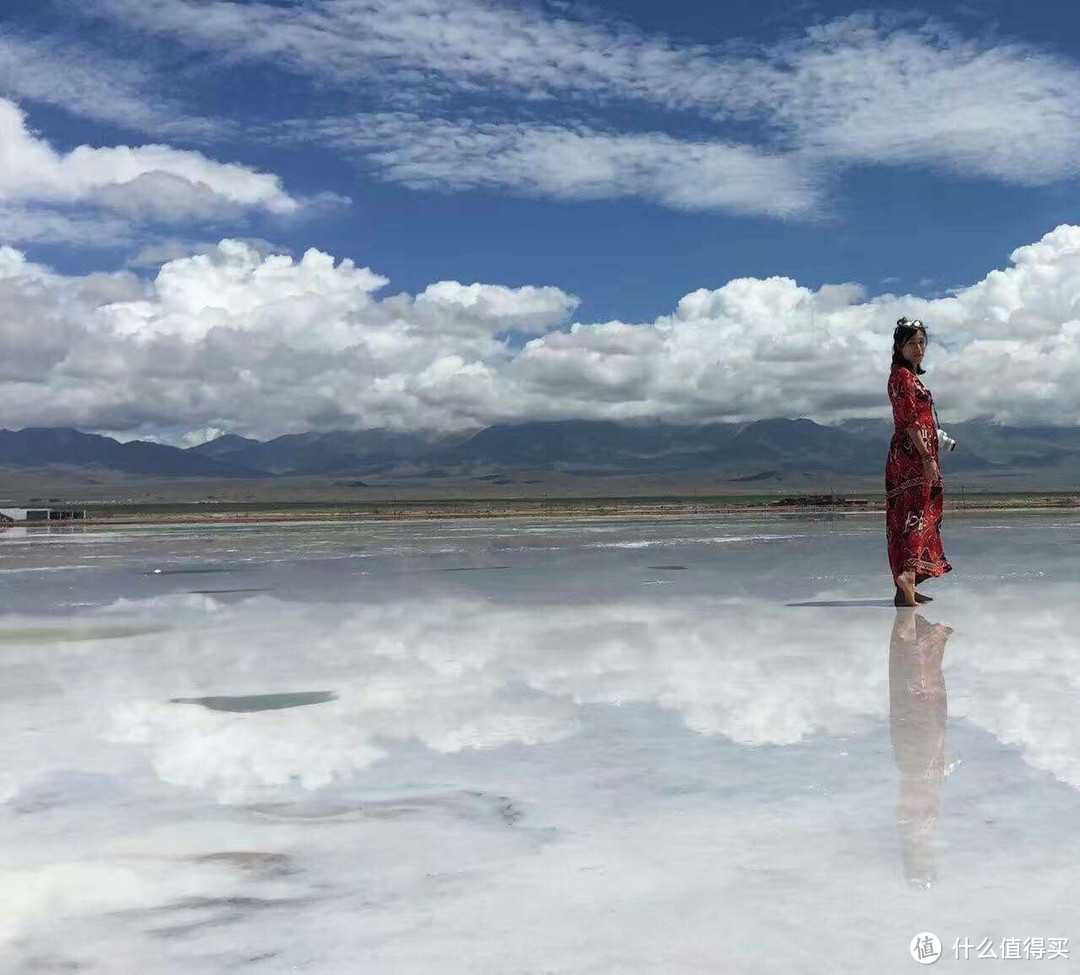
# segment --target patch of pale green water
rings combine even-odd
[[[192,698],[172,698],[169,703],[201,705],[212,711],[243,713],[285,709],[312,705],[337,700],[337,695],[329,691],[295,692],[238,696],[212,696]]]
[[[37,626],[0,629],[0,645],[47,645],[128,638],[166,632],[172,628],[168,626],[145,624],[85,624],[76,626]]]

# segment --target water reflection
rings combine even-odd
[[[903,781],[905,855],[913,879],[931,877],[918,824],[930,829],[937,804],[945,690],[935,696],[948,627],[936,627],[921,615],[861,606],[844,611],[812,607],[779,611],[775,602],[693,595],[642,598],[635,584],[633,596],[591,601],[587,607],[554,601],[500,602],[463,587],[386,595],[361,589],[353,599],[283,598],[280,592],[175,593],[71,610],[63,620],[12,614],[0,624],[1,737],[12,759],[0,772],[0,797],[52,769],[99,761],[102,741],[139,750],[161,780],[207,792],[228,803],[261,800],[282,785],[310,790],[378,776],[418,745],[432,757],[493,753],[566,743],[567,753],[592,739],[574,740],[609,719],[644,729],[662,720],[672,743],[680,730],[732,742],[755,769],[781,752],[758,753],[760,746],[827,748],[829,738],[851,741],[880,732],[890,699],[893,748]],[[953,648],[953,716],[1016,749],[1027,764],[1080,788],[1080,732],[1069,718],[1075,709],[1074,675],[1080,672],[1080,607],[1065,587],[1044,586],[1026,597],[1023,613],[993,607],[971,593],[960,619],[965,639]],[[892,627],[890,665],[867,666],[867,647],[881,646],[886,617]],[[793,750],[790,775],[805,774]],[[1012,637],[1007,645],[996,637],[1006,625]]]
[[[1067,936],[1075,914],[1080,803],[1080,608],[1074,547],[1080,531],[1046,528],[968,531],[966,571],[943,586],[935,604],[960,635],[877,598],[877,531],[830,532],[756,544],[757,526],[571,525],[528,529],[457,525],[139,530],[0,541],[0,931],[2,971],[89,971],[116,956],[126,971],[284,974],[301,970],[419,972],[556,971],[799,971],[808,967],[842,973],[908,971],[911,935],[927,929],[977,942],[1013,917],[1017,936]],[[947,710],[949,746],[964,750],[965,774],[944,793]],[[229,574],[142,574],[151,569],[230,568]],[[946,639],[950,655],[948,709],[941,674]],[[964,858],[945,858],[944,829]],[[821,576],[822,558],[844,570]],[[1022,844],[1023,856],[989,855]],[[599,538],[621,547],[585,548]]]
[[[946,643],[953,630],[950,626],[931,623],[914,610],[901,610],[896,614],[891,633],[889,661],[890,733],[894,758],[901,777],[897,802],[897,820],[905,878],[913,886],[929,890],[936,881],[935,835],[939,814],[941,785],[946,774],[945,749],[947,718],[947,694],[941,667]]]
[[[9,523],[1,523],[0,530],[3,530],[5,539],[36,537],[47,535],[80,535],[87,534],[91,529],[84,525],[46,523],[42,524]]]

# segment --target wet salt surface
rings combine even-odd
[[[893,610],[877,519],[542,523],[529,521],[0,532],[0,970],[14,972],[622,973],[915,971],[907,946],[916,932],[933,931],[946,945],[940,965],[1067,970],[1071,959],[953,961],[952,942],[1034,938],[1078,938],[1080,727],[1075,718],[1080,670],[1080,518],[999,515],[948,524],[945,545],[958,572],[924,588],[937,599],[917,613]]]

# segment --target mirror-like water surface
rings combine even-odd
[[[921,930],[936,933],[951,967],[953,942],[1039,938],[1077,938],[1080,789],[1080,589],[1080,518],[996,516],[953,521],[945,540],[956,574],[924,588],[936,600],[917,612],[893,610],[881,528],[876,519],[629,522],[477,522],[0,532],[0,965],[13,972],[613,973],[914,971],[908,943]],[[975,959],[966,963],[1025,969],[1036,961]],[[1063,971],[1071,961],[1044,958],[1036,963]]]

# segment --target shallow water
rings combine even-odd
[[[925,586],[937,599],[917,613],[894,611],[877,518],[681,520],[658,523],[507,521],[0,532],[0,967],[3,971],[425,973],[914,972],[908,942],[929,930],[945,944],[941,966],[954,968],[953,941],[988,942],[999,956],[1004,938],[1077,938],[1080,790],[1080,518],[1039,515],[958,518],[945,532],[954,575]],[[966,964],[1065,970],[1072,961],[975,959]]]

